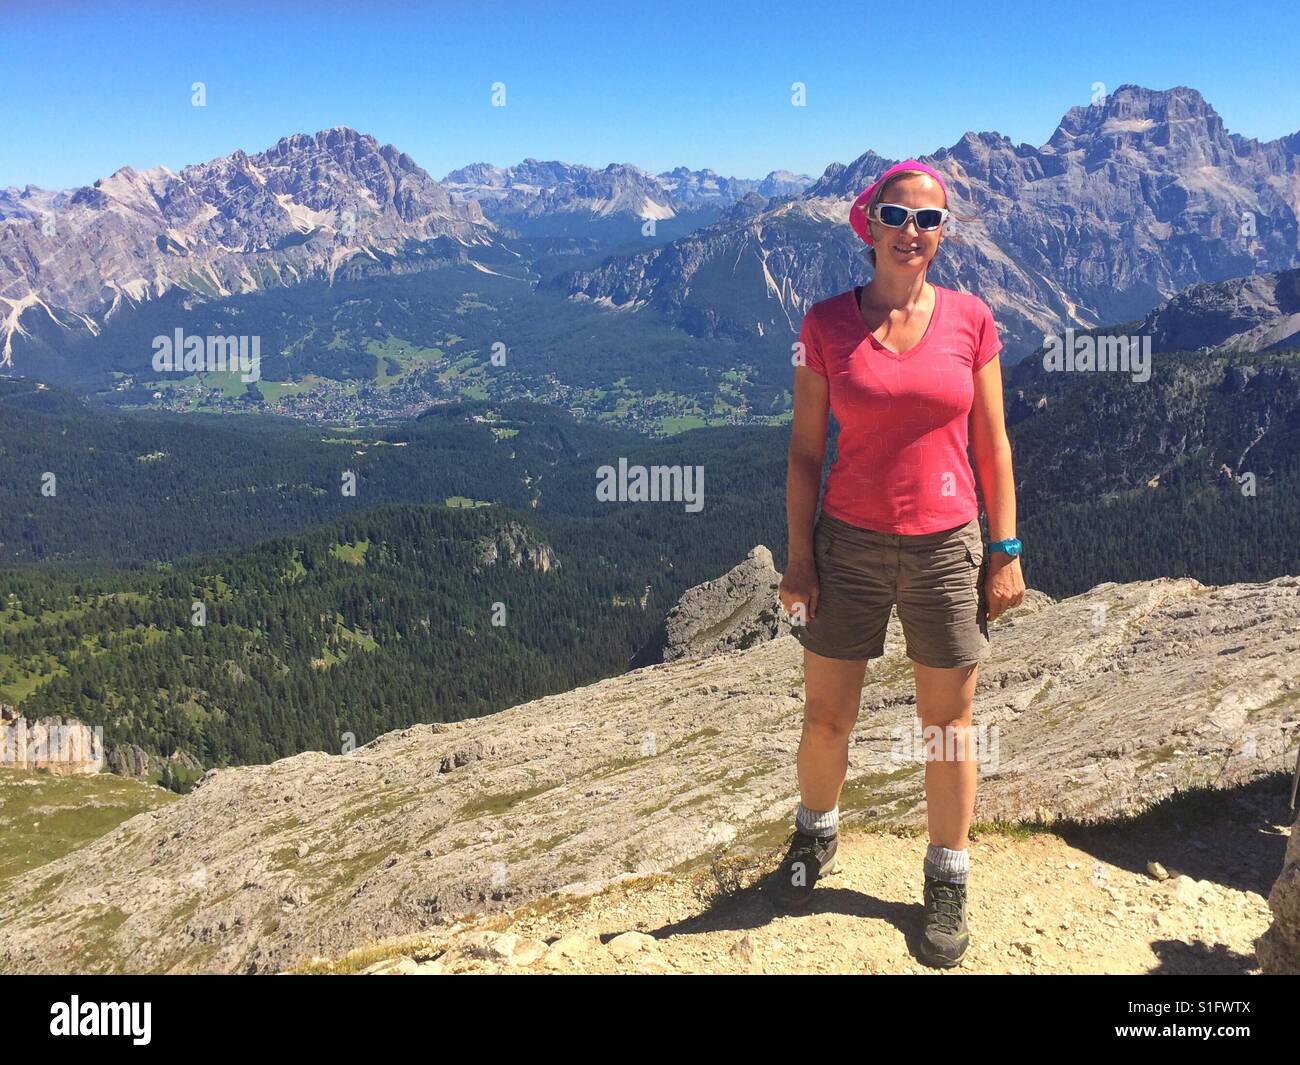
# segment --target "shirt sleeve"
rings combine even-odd
[[[810,308],[803,318],[799,340],[804,358],[804,366],[825,377],[827,373],[815,321],[815,316]]]
[[[973,364],[973,372],[978,371],[1000,352],[1002,345],[991,310],[984,301],[979,300],[979,312],[978,333],[975,358]]]

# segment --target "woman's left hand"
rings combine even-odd
[[[1022,603],[1026,588],[1021,569],[1019,558],[1012,558],[1002,552],[994,552],[991,556],[985,583],[985,589],[987,608],[987,620],[993,621],[1004,612]]]

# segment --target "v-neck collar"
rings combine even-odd
[[[873,331],[868,329],[860,308],[860,294],[863,286],[858,284],[852,291],[852,312],[866,340],[872,345],[873,349],[895,360],[902,361],[910,358],[922,350],[936,330],[936,321],[940,315],[943,298],[942,286],[933,285],[935,292],[935,303],[926,329],[922,337],[910,348],[901,354],[891,350],[875,337]]]

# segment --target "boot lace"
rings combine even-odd
[[[933,881],[928,897],[926,910],[927,918],[942,931],[955,934],[959,928],[961,911],[961,886],[941,881]]]

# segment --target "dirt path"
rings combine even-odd
[[[1248,789],[1220,801],[1217,811],[1092,829],[981,834],[973,839],[968,913],[972,944],[957,973],[1169,973],[1244,974],[1258,972],[1253,943],[1271,921],[1265,897],[1281,863],[1289,829],[1273,790]],[[913,956],[922,916],[924,838],[846,829],[841,832],[840,871],[820,882],[808,911],[794,916],[774,911],[762,889],[762,877],[778,857],[720,864],[687,877],[639,878],[587,896],[553,895],[509,914],[465,922],[364,965],[363,971],[420,974],[491,972],[574,973],[932,973]],[[1162,881],[1146,870],[1149,861],[1160,862],[1169,875]]]

